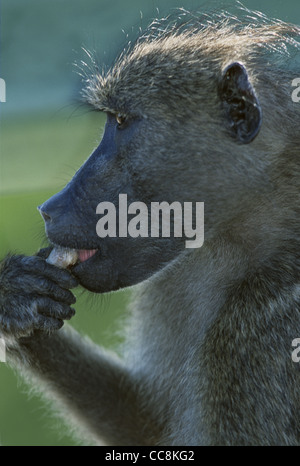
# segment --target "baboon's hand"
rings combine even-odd
[[[2,263],[0,267],[0,335],[17,338],[31,335],[35,329],[50,332],[61,328],[65,319],[70,319],[76,312],[69,306],[77,301],[69,289],[77,286],[77,281],[68,271],[47,263],[45,259],[47,255],[44,250],[40,255],[27,257],[22,255],[8,256]]]

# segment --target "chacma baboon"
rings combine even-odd
[[[79,261],[69,271],[46,263],[48,249],[32,257],[11,255],[1,263],[1,333],[6,340],[8,360],[57,403],[68,419],[80,428],[81,436],[97,444],[122,445],[300,445],[300,365],[292,360],[292,341],[300,336],[300,105],[292,100],[292,80],[300,74],[299,66],[292,61],[299,49],[299,27],[252,14],[247,21],[247,11],[241,20],[225,14],[212,15],[208,20],[187,16],[165,28],[165,21],[152,25],[104,74],[97,71],[86,79],[84,94],[88,102],[108,116],[102,141],[64,189],[40,206],[50,244],[77,250]],[[187,249],[181,237],[99,237],[96,232],[98,202],[105,201],[117,204],[120,192],[126,194],[129,202],[205,202],[205,241],[201,248]],[[74,295],[69,291],[78,284],[91,291],[101,294],[133,285],[134,300],[122,359],[85,339],[62,322],[73,316]]]

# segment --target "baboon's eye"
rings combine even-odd
[[[116,115],[116,120],[119,127],[123,127],[126,122],[127,119],[126,116],[120,113],[119,113],[117,114]]]

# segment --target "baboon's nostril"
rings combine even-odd
[[[41,209],[41,206],[39,206],[38,209],[43,218],[45,222],[47,222],[51,221],[51,216],[46,213],[46,212]]]

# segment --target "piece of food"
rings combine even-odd
[[[76,250],[74,249],[55,247],[51,252],[46,261],[50,264],[54,265],[61,268],[66,268],[75,264],[78,260],[78,254]]]

